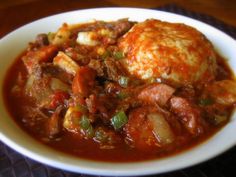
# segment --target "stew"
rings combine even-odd
[[[224,59],[217,54],[212,45],[205,36],[195,29],[183,24],[170,23],[152,19],[141,22],[133,22],[126,19],[121,19],[113,22],[96,21],[82,24],[69,25],[65,23],[55,32],[37,35],[34,41],[29,43],[28,47],[15,61],[6,75],[4,89],[5,103],[10,113],[19,126],[40,142],[60,151],[83,158],[105,161],[141,161],[169,156],[197,145],[211,136],[228,122],[236,102],[236,83],[232,72]]]

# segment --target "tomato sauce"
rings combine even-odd
[[[83,29],[100,29],[104,23],[91,23],[75,28],[71,39],[67,39],[66,43],[54,50],[66,52],[80,68],[75,75],[66,72],[62,69],[54,66],[52,62],[55,54],[43,55],[44,61],[40,61],[35,68],[27,69],[25,61],[29,51],[23,52],[14,62],[7,72],[4,83],[3,92],[6,108],[11,116],[21,128],[38,141],[55,150],[80,158],[102,161],[119,162],[146,161],[165,157],[189,150],[206,141],[227,124],[234,109],[234,103],[226,106],[218,103],[209,96],[210,92],[205,93],[203,88],[193,88],[188,86],[172,88],[174,84],[145,81],[135,78],[120,66],[119,60],[115,59],[115,54],[122,58],[115,43],[111,39],[102,37],[98,38],[105,42],[107,52],[106,57],[96,54],[97,47],[87,47],[74,44],[74,35]],[[218,55],[217,60],[216,83],[225,80],[234,80],[234,75],[224,59]],[[52,48],[49,43],[43,44],[35,42],[28,48],[35,55],[34,51],[40,51],[42,47],[36,45],[43,45],[43,48]],[[158,126],[164,122],[170,132],[160,132]],[[74,52],[81,50],[88,57],[85,59],[79,55],[80,59],[75,59],[79,54]],[[168,133],[174,135],[174,141],[167,138]],[[139,96],[140,94],[155,97],[151,99]],[[122,25],[130,25],[126,31],[133,26],[125,21]],[[150,113],[156,117],[155,121],[149,118]],[[181,104],[171,104],[175,100],[179,100]],[[160,140],[161,138],[166,138],[165,145]],[[161,88],[171,87],[170,92]],[[125,27],[114,28],[117,32]],[[206,83],[206,88],[215,82]],[[43,94],[38,94],[38,90],[42,90]],[[140,113],[136,110],[145,110]],[[193,132],[192,125],[196,128]],[[68,51],[73,51],[71,55]],[[32,58],[27,58],[28,62]],[[145,127],[145,132],[141,129]],[[33,76],[34,81],[30,80]],[[55,96],[56,92],[60,95]],[[92,65],[90,60],[94,61]],[[145,92],[153,92],[148,94]],[[32,85],[28,86],[33,81]]]

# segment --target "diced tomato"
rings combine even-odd
[[[69,94],[63,91],[56,91],[52,96],[51,101],[49,107],[53,109],[54,109],[59,106],[59,105],[64,103],[65,99],[68,99],[69,98]]]
[[[91,88],[92,90],[95,84],[96,71],[90,68],[91,67],[80,67],[77,72],[73,80],[72,86],[72,90],[74,94],[80,94],[86,97],[89,95]]]

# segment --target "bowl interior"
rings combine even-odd
[[[91,21],[92,19],[109,21],[127,17],[131,20],[138,21],[142,21],[148,18],[154,18],[171,22],[185,23],[196,28],[204,34],[213,44],[215,48],[223,57],[227,59],[235,74],[236,70],[236,41],[222,32],[206,24],[183,16],[155,10],[128,8],[102,8],[97,9],[79,10],[52,16],[30,23],[12,32],[0,40],[0,64],[1,68],[0,73],[0,89],[1,93],[0,98],[0,110],[1,114],[0,119],[0,139],[15,150],[31,158],[49,165],[71,171],[99,175],[140,175],[158,173],[174,170],[196,164],[211,158],[235,145],[236,139],[235,129],[236,125],[236,114],[233,114],[231,121],[219,132],[207,141],[192,149],[171,157],[158,160],[132,163],[111,163],[97,162],[78,158],[55,151],[39,143],[32,138],[19,128],[9,115],[5,108],[3,100],[2,87],[6,71],[15,59],[26,47],[29,41],[33,40],[38,33],[46,33],[55,31],[60,27],[62,23],[66,22],[70,24]]]

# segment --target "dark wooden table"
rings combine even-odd
[[[119,6],[138,7],[160,9],[189,16],[206,22],[226,32],[236,39],[236,0],[0,0],[0,38],[18,27],[34,20],[54,14],[72,10],[88,8],[103,7],[112,7]],[[82,177],[87,175],[70,173],[65,171],[52,168],[41,164],[19,154],[2,143],[0,141],[0,177],[70,177]],[[219,156],[207,162],[186,169],[160,175],[156,176],[163,177],[232,177],[236,176],[235,166],[236,164],[236,146],[230,150]]]
[[[155,8],[169,4],[175,4],[186,9],[193,11],[210,15],[217,18],[226,23],[231,25],[236,26],[236,0],[0,0],[0,37],[1,37],[16,28],[31,21],[50,15],[71,10],[89,8],[99,7],[118,6],[141,7],[146,8]]]

